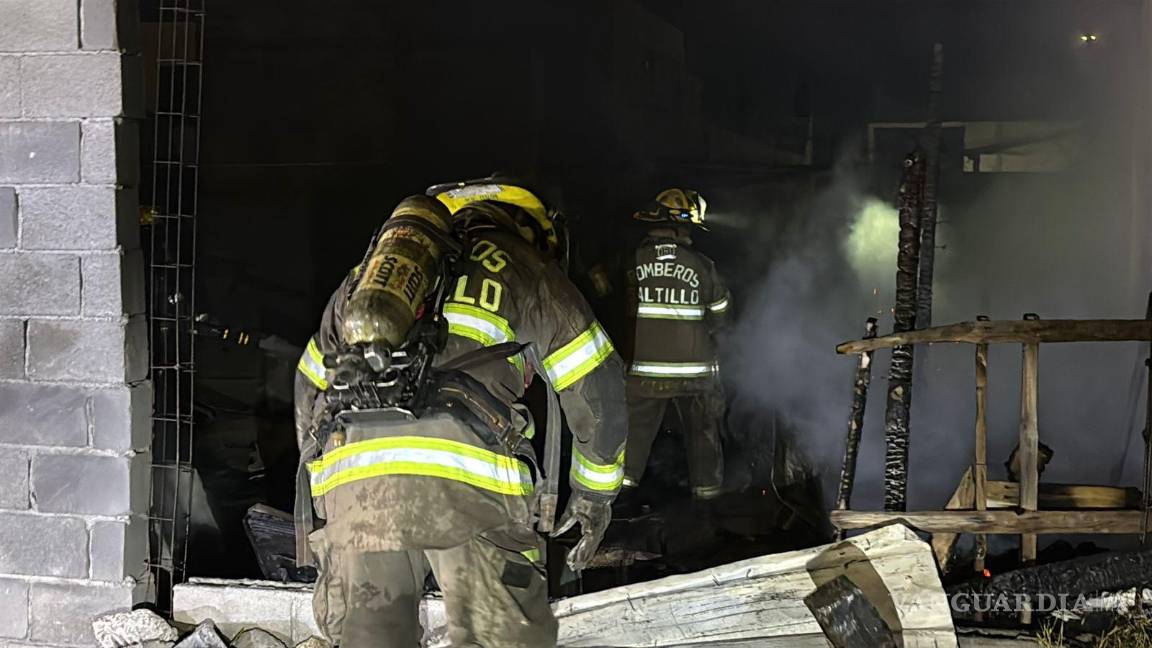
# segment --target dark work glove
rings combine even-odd
[[[557,527],[552,533],[552,537],[560,536],[579,523],[582,537],[567,555],[567,564],[573,572],[581,572],[594,555],[600,544],[612,517],[611,504],[612,498],[595,496],[576,490],[570,498]]]

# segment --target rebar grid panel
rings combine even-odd
[[[151,596],[164,611],[171,608],[171,588],[184,579],[187,561],[192,497],[192,462],[194,423],[194,325],[196,228],[203,50],[204,0],[159,0],[157,31],[156,95],[153,112],[153,152],[150,163],[151,195],[141,219],[149,244],[149,337],[151,354],[150,375],[154,388],[151,488],[149,517]]]

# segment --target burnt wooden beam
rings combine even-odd
[[[928,120],[923,139],[925,162],[924,190],[919,223],[921,236],[916,305],[916,329],[930,328],[932,320],[934,261],[936,245],[936,229],[938,217],[937,191],[940,174],[939,169],[941,132],[940,107],[943,73],[943,44],[935,43],[933,47],[933,55],[929,87],[928,108]]]
[[[848,422],[845,449],[837,498],[837,509],[844,510],[849,508],[856,473],[859,445],[861,438],[872,371],[872,352],[860,354],[854,378],[852,404]],[[867,318],[864,339],[874,338],[877,333],[877,318]]]
[[[876,648],[897,648],[898,644],[892,632],[877,609],[858,586],[846,576],[842,575],[818,587],[804,598],[804,603],[818,623],[833,648],[855,648],[861,646]]]
[[[1034,596],[1045,595],[1066,595],[1071,598],[1069,604],[1074,603],[1077,596],[1108,592],[1118,592],[1145,586],[1152,581],[1152,550],[1139,550],[1124,552],[1109,552],[1043,565],[1030,567],[1002,573],[991,578],[979,578],[951,586],[946,590],[949,595],[964,594],[996,598],[1004,596],[1014,599],[1016,595]]]
[[[906,504],[910,433],[909,426],[912,395],[914,359],[914,346],[906,344],[894,347],[892,352],[885,415],[885,436],[886,448],[885,465],[884,508],[889,511],[905,511]],[[920,152],[914,152],[905,158],[899,201],[899,234],[893,331],[897,334],[911,332],[915,327],[917,288],[920,247],[919,219],[923,194],[924,160]]]
[[[1152,319],[1136,320],[1050,320],[968,321],[955,324],[914,331],[899,332],[866,340],[847,341],[837,346],[837,353],[854,354],[906,345],[925,343],[1046,343],[1152,341]]]
[[[969,511],[870,512],[866,511],[834,511],[830,513],[832,523],[839,528],[848,530],[872,528],[898,522],[922,531],[932,533],[1039,534],[1139,534],[1143,515],[1141,510],[1089,510],[1085,511],[1065,510],[1043,510],[1018,513],[1008,510]]]

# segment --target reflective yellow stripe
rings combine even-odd
[[[322,391],[328,389],[328,382],[325,377],[325,370],[323,362],[323,356],[319,350],[314,337],[310,339],[305,351],[302,355],[298,364],[298,370],[306,376],[314,386]]]
[[[713,313],[719,313],[723,312],[728,308],[729,304],[729,300],[727,294],[723,298],[709,305],[709,310]]]
[[[614,350],[610,340],[597,322],[593,322],[587,330],[546,358],[543,363],[553,388],[558,391],[570,386],[593,370],[612,354]]]
[[[597,464],[584,456],[574,445],[571,472],[571,477],[581,485],[590,490],[614,492],[620,488],[624,478],[624,451],[620,453],[614,463],[606,465]]]
[[[522,556],[523,556],[531,562],[536,563],[541,562],[541,557],[542,555],[540,549],[531,549],[520,552]]]
[[[470,339],[484,346],[492,346],[501,343],[515,341],[515,335],[507,321],[497,315],[477,307],[450,302],[444,305],[444,315],[449,323],[449,333]],[[524,362],[522,355],[518,354],[507,359],[523,374]]]
[[[506,495],[529,495],[533,490],[531,474],[526,466],[516,459],[481,448],[455,441],[411,436],[374,439],[345,445],[326,454],[323,458],[308,465],[313,496],[320,496],[340,485],[367,478],[390,475],[428,476],[452,480]]]

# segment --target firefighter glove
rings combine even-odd
[[[577,544],[567,553],[567,563],[572,572],[581,572],[593,557],[603,538],[612,516],[611,499],[576,491],[572,495],[556,529],[552,534],[553,538],[562,535],[579,523],[580,527],[581,537]]]

